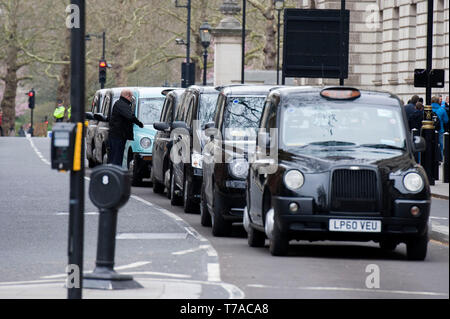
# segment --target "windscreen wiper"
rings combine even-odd
[[[405,148],[391,145],[387,144],[362,144],[358,146],[361,147],[365,147],[381,149],[388,149],[403,150],[404,152]]]

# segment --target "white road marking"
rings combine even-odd
[[[50,166],[52,164],[47,160],[45,159],[42,154],[37,148],[32,140],[30,135],[27,135],[26,137],[28,141],[29,141],[31,146],[36,154],[37,154],[41,161]]]
[[[141,262],[137,262],[126,265],[118,266],[119,267],[114,267],[115,270],[123,270],[127,269],[136,268],[146,265],[150,264],[152,262],[150,261],[139,261]]]
[[[99,215],[99,212],[85,212],[84,215],[94,216]],[[55,214],[58,216],[68,216],[69,214],[69,212],[59,212]]]
[[[430,217],[430,219],[443,220],[448,220],[448,218],[446,217]]]
[[[209,241],[201,235],[192,227],[185,227],[186,231],[190,234],[195,238],[200,241],[204,241],[202,242]]]
[[[156,272],[145,271],[141,272],[125,272],[120,274],[133,275],[149,275],[164,276],[176,278],[183,278],[188,279],[186,278],[191,278],[191,275],[181,274],[166,273]]]
[[[437,232],[442,233],[448,236],[449,234],[449,227],[441,224],[432,222],[432,230]]]
[[[395,294],[418,295],[439,296],[448,296],[448,293],[433,292],[421,291],[409,291],[393,290],[371,289],[356,288],[336,287],[293,287],[289,289],[305,290],[328,291],[339,291],[362,292],[378,293]],[[284,289],[289,288],[285,286],[284,287],[280,287],[265,285],[255,284],[251,284],[246,287],[256,288],[275,289]]]
[[[213,249],[211,245],[200,245],[198,247],[181,251],[176,252],[172,252],[173,255],[184,255],[190,253],[196,252],[197,251],[206,250],[208,256],[213,257],[217,257],[217,252]]]
[[[160,239],[186,239],[187,235],[186,233],[123,233],[117,235],[115,239],[139,240]]]
[[[220,265],[217,263],[209,263],[207,264],[208,276],[208,281],[211,282],[219,282],[221,281],[220,276]]]

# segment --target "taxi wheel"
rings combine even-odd
[[[392,240],[381,240],[379,244],[381,249],[387,251],[394,251],[396,248],[398,244],[398,243]]]
[[[222,215],[221,214],[222,208],[219,203],[215,200],[214,199],[214,204],[213,211],[211,215],[212,231],[213,236],[218,237],[230,236],[232,229],[232,224],[224,219]],[[213,195],[214,193],[214,189],[213,191]]]
[[[407,256],[409,260],[423,260],[426,258],[428,242],[429,241],[428,232],[425,235],[415,238],[407,242]]]
[[[184,212],[187,213],[198,213],[199,209],[198,204],[193,201],[192,188],[192,183],[189,183],[188,179],[186,177],[185,180],[183,190],[183,194],[184,200],[183,198],[184,208]]]
[[[153,188],[153,192],[157,194],[162,194],[164,191],[164,187],[165,189],[164,185],[158,182],[153,178],[152,177]]]
[[[171,203],[172,206],[179,206],[183,204],[182,201],[182,197],[176,194],[175,178],[173,170],[172,171],[170,183],[170,187]]]
[[[255,229],[250,225],[249,227],[248,236],[248,245],[251,247],[264,247],[265,243],[265,234]]]
[[[206,197],[205,199],[203,184],[201,190],[201,194],[200,213],[201,225],[205,227],[211,227],[212,223],[211,221],[211,217],[207,206]]]
[[[272,238],[270,239],[270,243],[269,248],[271,255],[276,256],[286,256],[288,252],[289,246],[289,241],[287,235],[282,233],[278,226],[276,222],[275,222],[273,226]]]
[[[96,166],[96,162],[92,159],[88,159],[88,167],[90,168],[94,168]]]
[[[139,174],[137,165],[136,164],[136,156],[135,153],[130,161],[129,160],[128,167],[129,171],[132,177],[131,182],[132,186],[140,186],[142,183],[142,179]]]

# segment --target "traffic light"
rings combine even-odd
[[[105,82],[106,84],[106,74],[107,62],[103,59],[99,61],[99,82],[103,89]]]
[[[29,103],[28,105],[30,109],[34,109],[35,105],[35,93],[34,89],[31,89],[28,93],[28,103]]]

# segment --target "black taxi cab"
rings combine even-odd
[[[227,236],[231,234],[232,224],[242,222],[244,208],[246,204],[245,199],[246,180],[248,172],[248,159],[254,152],[259,122],[267,95],[275,87],[268,85],[229,85],[221,88],[217,101],[214,122],[206,123],[204,127],[205,135],[212,138],[203,148],[202,155],[203,178],[201,189],[200,220],[203,226],[211,226],[213,236]]]
[[[366,91],[344,87],[317,88],[313,87],[296,87],[273,90],[267,98],[261,119],[254,158],[250,163],[246,189],[247,205],[244,211],[244,227],[248,234],[248,245],[255,247],[263,247],[267,236],[271,255],[280,256],[288,254],[289,240],[334,240],[379,242],[381,249],[394,250],[400,242],[407,245],[407,258],[413,260],[422,260],[426,257],[428,241],[428,226],[430,206],[430,189],[425,170],[415,161],[414,154],[425,150],[425,141],[420,137],[412,137],[408,130],[406,117],[399,99],[390,93]]]

